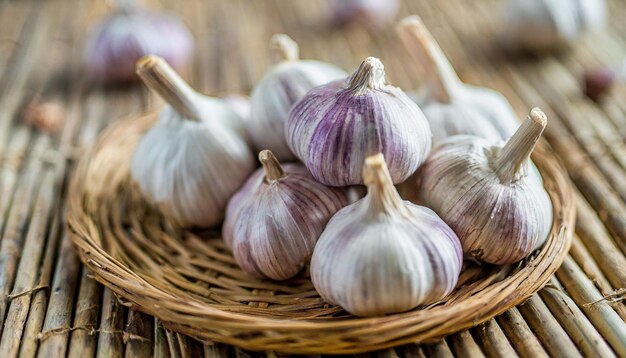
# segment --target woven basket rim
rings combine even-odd
[[[139,118],[135,117],[115,122],[101,134],[95,145],[82,156],[72,176],[68,198],[67,222],[69,233],[82,261],[93,271],[96,279],[111,289],[122,300],[133,307],[161,319],[166,327],[202,340],[218,341],[254,350],[272,350],[290,353],[356,353],[391,347],[412,342],[430,341],[483,322],[522,302],[544,285],[566,256],[574,231],[575,207],[570,183],[561,164],[550,152],[548,146],[541,142],[532,157],[543,174],[547,189],[554,204],[555,218],[552,234],[545,246],[530,258],[512,268],[514,274],[505,277],[459,303],[444,304],[427,310],[414,310],[389,316],[369,318],[351,317],[331,318],[325,320],[301,320],[297,318],[276,318],[229,311],[218,305],[209,304],[189,297],[179,297],[173,290],[169,292],[154,285],[111,254],[94,238],[102,228],[90,215],[87,205],[101,206],[107,198],[93,198],[84,191],[94,182],[88,176],[94,157],[101,151],[111,147],[112,140],[119,140],[119,133],[133,133],[139,135],[152,123],[153,112]],[[506,299],[498,301],[493,298],[504,292]],[[210,320],[215,328],[208,328],[202,320]],[[113,180],[107,186],[117,182]]]

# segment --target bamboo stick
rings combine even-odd
[[[0,317],[5,318],[8,303],[9,293],[14,283],[17,268],[23,244],[24,238],[22,230],[27,225],[34,203],[36,188],[39,183],[39,177],[43,169],[43,164],[40,158],[46,149],[47,143],[43,140],[38,140],[34,146],[31,157],[25,169],[25,173],[15,194],[14,204],[6,220],[6,224],[2,239],[0,243]],[[0,322],[0,330],[2,330],[5,322]]]
[[[110,289],[105,288],[102,300],[102,304],[97,348],[96,357],[100,358],[111,357],[121,357],[124,351],[123,336],[124,318],[126,315],[126,308],[122,306]]]
[[[564,261],[562,267],[557,271],[556,275],[569,294],[597,329],[609,343],[618,356],[622,356],[626,355],[626,324],[609,305],[609,303],[603,300],[603,296],[596,289],[593,284],[571,258],[567,257]]]
[[[557,320],[576,344],[585,356],[592,357],[615,357],[614,353],[591,323],[573,301],[560,287],[560,283],[553,277],[550,282],[550,284],[540,291],[539,294]]]
[[[541,357],[548,357],[548,355],[537,338],[531,330],[517,308],[512,308],[496,319],[516,350],[520,357],[528,358]]]
[[[154,333],[154,340],[153,355],[158,358],[165,357],[170,357],[169,350],[166,334],[165,330],[159,320],[155,318]]]
[[[38,357],[43,358],[55,356],[64,356],[67,351],[67,346],[71,325],[70,327],[74,303],[74,295],[76,288],[78,274],[80,267],[78,259],[73,249],[72,244],[64,233],[62,237],[61,246],[52,284],[50,297],[42,331],[38,336],[40,344],[38,351]]]
[[[76,329],[71,332],[69,347],[68,357],[72,358],[91,357],[95,356],[98,335],[97,334],[98,322],[100,314],[102,286],[91,277],[93,273],[83,265],[77,298],[75,302],[76,310],[74,316],[72,327],[81,329]]]
[[[152,321],[149,316],[137,311],[131,309],[128,313],[128,317],[124,334],[125,352],[125,357],[130,358],[151,357],[153,343],[152,336],[153,330]]]
[[[586,250],[580,238],[575,235],[570,251],[570,255],[583,271],[600,291],[603,296],[607,296],[613,294],[619,290],[613,288],[604,276],[598,267],[596,262]],[[626,320],[626,307],[623,302],[616,302],[611,305],[621,317]]]
[[[490,319],[490,320],[472,329],[472,332],[477,342],[487,357],[517,357],[518,355],[514,348],[512,346],[507,337],[498,324],[495,319]]]
[[[454,352],[456,356],[473,357],[483,357],[485,356],[480,348],[476,343],[468,330],[465,330],[447,337],[447,341],[450,343],[451,347]]]
[[[442,340],[432,344],[424,345],[423,349],[428,357],[443,358],[453,358],[454,356],[448,345],[446,341],[442,339]]]
[[[549,310],[545,304],[536,293],[524,303],[518,307],[520,312],[537,337],[543,344],[544,348],[552,355],[556,356],[560,355],[570,357],[582,357],[576,346]]]
[[[22,258],[17,269],[17,273],[10,298],[10,304],[7,314],[4,318],[4,325],[9,328],[3,330],[0,340],[0,357],[12,357],[17,355],[30,306],[32,295],[40,289],[46,289],[36,285],[42,257],[47,237],[45,232],[48,224],[48,218],[54,204],[53,177],[51,170],[44,170],[42,182],[29,224],[22,250]]]

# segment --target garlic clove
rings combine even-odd
[[[426,84],[421,90],[416,101],[420,106],[429,122],[433,135],[433,144],[453,135],[464,134],[480,136],[492,142],[496,142],[511,136],[519,125],[516,115],[506,99],[501,94],[489,89],[467,85],[461,82],[450,63],[441,49],[426,27],[418,16],[409,16],[401,21],[397,27],[398,34],[409,53],[422,66],[426,79]]]
[[[462,254],[460,242],[454,233],[432,210],[402,200],[393,186],[392,180],[382,155],[367,157],[362,174],[369,191],[364,198],[346,207],[333,216],[316,245],[311,262],[311,279],[318,293],[328,302],[339,305],[349,312],[359,316],[374,316],[406,311],[423,304],[432,303],[442,298],[453,290],[458,280],[462,264]]]
[[[85,51],[85,62],[90,76],[96,80],[108,83],[128,82],[138,80],[135,71],[135,63],[143,56],[153,54],[163,57],[171,66],[180,71],[184,69],[190,61],[193,50],[193,37],[185,25],[176,16],[166,13],[154,12],[141,8],[133,1],[125,1],[119,3],[113,13],[102,20],[93,30],[88,39]]]
[[[299,59],[299,51],[297,43],[288,36],[283,34],[277,34],[272,37],[270,44],[275,60],[275,64],[254,87],[251,96],[251,118],[248,125],[254,146],[258,149],[267,148],[273,151],[280,160],[291,160],[296,159],[285,141],[284,127],[292,106],[310,90],[315,87],[346,77],[347,73],[341,69],[331,64],[319,61]]]
[[[160,94],[168,104],[159,114],[159,122],[146,133],[139,143],[132,158],[131,175],[148,201],[159,208],[170,220],[179,225],[189,227],[206,227],[219,224],[223,218],[227,202],[254,168],[254,160],[246,143],[235,129],[225,125],[233,111],[226,110],[222,111],[213,106],[208,106],[176,73],[163,59],[155,56],[146,56],[137,63],[137,73],[151,89]]]
[[[343,186],[363,184],[362,172],[364,160],[367,156],[380,152],[385,154],[394,183],[400,183],[413,173],[424,160],[430,151],[432,135],[429,126],[420,109],[402,90],[386,83],[384,67],[378,58],[368,57],[347,80],[334,82],[315,88],[308,93],[293,107],[286,125],[287,142],[294,153],[306,166],[314,177],[319,181],[329,186]]]
[[[278,280],[284,280],[297,275],[308,262],[318,239],[326,224],[332,215],[347,204],[348,200],[344,189],[327,187],[315,181],[305,168],[298,164],[289,164],[281,165],[271,151],[265,149],[258,154],[263,167],[254,173],[238,193],[234,195],[228,205],[226,218],[223,228],[223,235],[226,245],[232,249],[235,258],[242,270],[256,277]]]
[[[545,242],[552,226],[552,205],[538,171],[530,160],[530,156],[546,125],[547,119],[541,110],[534,108],[518,130],[504,145],[494,145],[481,138],[470,136],[454,136],[436,146],[429,158],[418,173],[419,189],[423,202],[437,212],[445,222],[449,224],[461,240],[465,252],[479,260],[495,264],[509,264],[523,259]]]

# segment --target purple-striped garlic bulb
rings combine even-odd
[[[503,145],[495,145],[481,138],[473,136],[454,136],[436,146],[427,161],[417,174],[421,184],[419,188],[423,203],[435,210],[457,234],[461,241],[465,252],[479,260],[494,264],[508,264],[522,260],[545,242],[551,230],[553,218],[552,205],[539,173],[530,160],[530,156],[547,123],[545,113],[535,107],[513,136]]]
[[[256,277],[283,280],[293,277],[308,263],[316,243],[326,224],[337,211],[349,203],[344,189],[327,187],[317,182],[309,173],[305,167],[299,164],[289,164],[281,165],[271,151],[264,150],[259,153],[259,160],[262,165],[248,180],[242,188],[229,202],[223,230],[223,237],[227,246],[231,248],[235,258],[242,270]]]
[[[228,200],[244,182],[254,169],[254,158],[244,138],[230,122],[239,117],[220,101],[199,95],[189,87],[163,59],[155,56],[146,56],[137,63],[137,72],[148,87],[159,94],[168,105],[160,111],[157,124],[148,131],[139,142],[132,159],[131,174],[146,199],[161,210],[172,222],[184,227],[207,227],[219,224],[223,218]]]
[[[287,142],[294,153],[306,166],[315,178],[326,185],[343,186],[363,184],[362,172],[365,158],[378,153],[384,153],[393,183],[399,183],[411,176],[426,158],[431,148],[431,133],[428,123],[419,107],[399,88],[386,84],[384,67],[378,58],[370,57],[363,61],[358,69],[346,80],[337,81],[313,89],[300,101],[292,109],[286,128]]]
[[[461,134],[475,135],[486,139],[494,143],[510,137],[520,125],[515,113],[503,95],[491,89],[464,84],[459,78],[441,48],[418,16],[409,16],[401,21],[396,29],[405,47],[417,63],[424,75],[425,81],[416,101],[424,113],[429,122],[433,135],[433,141],[434,145],[450,136]]]
[[[400,0],[331,0],[329,8],[329,16],[331,25],[336,26],[342,26],[349,23],[359,23],[366,26],[373,27],[382,27],[390,22],[394,20],[400,6]]]
[[[463,255],[459,240],[450,227],[428,208],[403,201],[394,187],[383,156],[379,154],[366,159],[363,174],[368,193],[363,199],[340,210],[330,221],[316,245],[311,262],[311,279],[317,291],[325,301],[340,306],[350,313],[360,316],[376,316],[406,311],[423,304],[433,303],[449,294],[455,287],[461,271]]]
[[[141,7],[135,1],[125,0],[118,0],[114,12],[102,20],[94,29],[90,36],[86,47],[85,60],[89,75],[99,81],[107,83],[134,81],[138,79],[135,70],[135,63],[143,56],[153,54],[162,57],[175,69],[181,71],[190,61],[193,49],[193,38],[186,26],[176,17],[167,13],[151,11]]]
[[[275,63],[255,86],[251,95],[251,118],[249,122],[249,130],[253,144],[258,149],[269,149],[276,155],[279,160],[286,161],[295,159],[285,140],[285,124],[292,106],[314,87],[336,80],[345,78],[347,73],[334,65],[320,61],[299,59],[299,48],[296,42],[284,34],[276,34],[271,38],[270,47],[274,54]]]

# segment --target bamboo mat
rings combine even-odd
[[[90,272],[81,265],[69,241],[63,220],[67,180],[77,157],[109,123],[157,104],[141,87],[129,90],[90,88],[80,68],[87,25],[107,11],[104,1],[55,0],[45,1],[0,1],[0,316],[0,357],[29,356],[49,357],[170,356],[277,356],[272,352],[254,353],[219,344],[202,343],[164,329],[158,320],[127,308],[111,292],[91,279]],[[547,286],[527,302],[484,324],[429,345],[411,345],[372,354],[383,357],[410,356],[475,356],[534,357],[551,356],[626,357],[626,308],[621,301],[626,295],[626,85],[616,89],[600,106],[582,97],[577,79],[583,68],[603,63],[618,63],[626,54],[626,1],[611,0],[612,25],[605,33],[591,35],[567,52],[544,58],[508,58],[495,51],[492,39],[500,26],[497,0],[417,0],[404,3],[400,15],[416,13],[422,16],[465,82],[493,87],[505,94],[521,117],[532,105],[543,108],[550,120],[545,136],[566,167],[576,188],[578,223],[571,253]],[[198,48],[189,81],[207,94],[246,93],[269,65],[268,40],[274,32],[286,32],[300,43],[302,57],[325,59],[351,71],[369,54],[382,58],[392,83],[409,89],[416,86],[420,74],[407,58],[392,28],[375,32],[354,25],[340,32],[324,30],[319,24],[327,2],[302,0],[225,1],[213,0],[162,1],[160,5],[180,13],[195,33]],[[68,113],[62,130],[52,136],[25,127],[19,112],[24,101],[34,95],[62,100]]]

